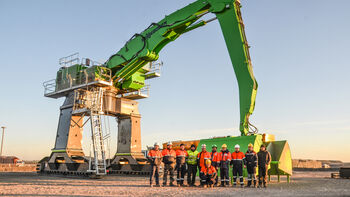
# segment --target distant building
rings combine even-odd
[[[16,164],[19,159],[20,158],[18,158],[14,156],[0,156],[0,164]]]

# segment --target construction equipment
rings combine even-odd
[[[149,88],[145,80],[160,76],[160,69],[163,62],[157,62],[161,49],[171,42],[176,40],[181,35],[203,26],[217,19],[220,24],[237,80],[239,88],[240,112],[240,127],[241,137],[223,138],[221,141],[229,145],[233,142],[243,147],[251,143],[256,147],[262,143],[263,136],[257,133],[258,129],[249,122],[249,117],[253,113],[258,85],[253,74],[248,42],[245,35],[244,26],[240,10],[241,5],[239,0],[198,0],[172,13],[157,23],[153,23],[141,33],[134,34],[119,51],[110,57],[103,65],[85,58],[81,63],[77,54],[60,59],[61,68],[57,73],[56,79],[44,83],[46,97],[56,98],[65,97],[66,99],[62,107],[58,128],[55,147],[47,161],[43,160],[39,168],[39,172],[92,172],[87,169],[95,169],[94,174],[99,173],[100,161],[105,159],[103,152],[103,136],[101,131],[98,114],[117,117],[118,121],[118,137],[117,152],[109,167],[110,172],[130,171],[144,172],[149,171],[145,158],[141,151],[140,119],[141,117],[138,111],[136,99],[148,98]],[[86,162],[81,146],[81,135],[84,116],[90,116],[92,127],[92,141],[94,153],[95,168],[91,168]],[[79,105],[86,105],[88,96],[74,97],[74,92],[88,91],[93,95],[96,89],[103,90],[99,94],[103,101],[102,107],[95,111],[93,106],[87,107],[87,112],[82,109],[79,114],[73,107]],[[202,19],[208,14],[214,14],[215,17],[208,19]],[[209,143],[214,140],[200,140],[199,146],[204,141]],[[271,147],[279,147],[275,142],[271,141]],[[277,171],[281,170],[277,166]]]

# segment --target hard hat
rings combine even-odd
[[[228,145],[224,144],[223,143],[222,148],[227,148],[227,146]]]
[[[239,150],[240,147],[237,143],[235,146],[235,150],[237,147]]]
[[[209,159],[207,159],[205,163],[208,165],[209,164],[211,164],[211,160]]]
[[[253,147],[253,144],[251,143],[247,146],[249,147]]]
[[[173,145],[172,142],[169,141],[167,144],[169,147],[169,145]]]
[[[159,144],[160,143],[156,142],[155,141],[154,146],[159,146]]]
[[[201,146],[202,148],[206,148],[206,144],[202,144]]]
[[[217,146],[218,145],[214,144],[212,146],[213,149],[214,147],[217,148]]]

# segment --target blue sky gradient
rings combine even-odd
[[[350,155],[338,150],[349,150],[350,128],[349,79],[350,67],[349,63],[350,29],[350,0],[329,1],[325,0],[292,1],[270,0],[242,0],[242,13],[250,46],[254,72],[259,84],[255,111],[250,120],[259,128],[261,133],[275,134],[277,139],[287,139],[291,145],[293,158],[328,159],[338,159],[350,162]],[[24,159],[38,159],[49,154],[54,145],[60,106],[64,99],[57,100],[43,97],[42,82],[54,78],[59,67],[58,58],[80,51],[81,57],[88,57],[101,62],[120,49],[132,35],[145,29],[150,23],[159,21],[166,15],[189,4],[192,0],[154,0],[142,1],[138,0],[118,1],[107,0],[97,1],[69,0],[55,1],[35,0],[31,1],[7,0],[0,0],[0,59],[1,77],[0,124],[8,127],[5,137],[5,154],[18,156]],[[164,63],[162,77],[151,81],[151,95],[149,99],[141,100],[139,105],[142,116],[142,130],[143,146],[150,145],[156,140],[162,142],[173,140],[206,138],[214,136],[239,135],[238,127],[239,123],[238,87],[219,24],[215,21],[206,26],[186,34],[164,48],[159,57]],[[116,123],[112,125],[112,153],[116,149]],[[89,143],[89,133],[87,129],[84,136],[86,151]]]

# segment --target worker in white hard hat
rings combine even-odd
[[[160,187],[159,180],[159,171],[162,161],[162,157],[163,157],[161,152],[159,149],[159,145],[156,141],[154,144],[153,150],[152,148],[148,153],[148,160],[150,161],[152,170],[150,177],[150,186],[153,187],[153,183],[152,185],[153,179],[155,179],[156,185],[156,186]]]
[[[198,155],[198,161],[197,163],[199,168],[200,176],[201,178],[201,172],[202,174],[201,169],[206,166],[205,165],[206,160],[210,160],[211,158],[210,151],[209,153],[206,149],[206,144],[202,144],[201,146],[202,150]],[[201,181],[201,186],[203,186],[203,184]]]
[[[231,162],[233,169],[232,167],[233,179],[233,186],[235,187],[237,183],[237,175],[239,176],[240,184],[242,188],[244,186],[243,177],[243,172],[244,160],[245,156],[243,152],[240,151],[240,147],[237,143],[235,146],[235,150],[232,154],[232,162]]]
[[[174,173],[176,161],[176,153],[172,148],[172,143],[170,142],[167,143],[167,148],[162,151],[164,167],[163,183],[163,187],[167,185],[167,181],[168,173],[170,176],[170,186],[175,186],[174,181],[175,181],[174,177]]]

